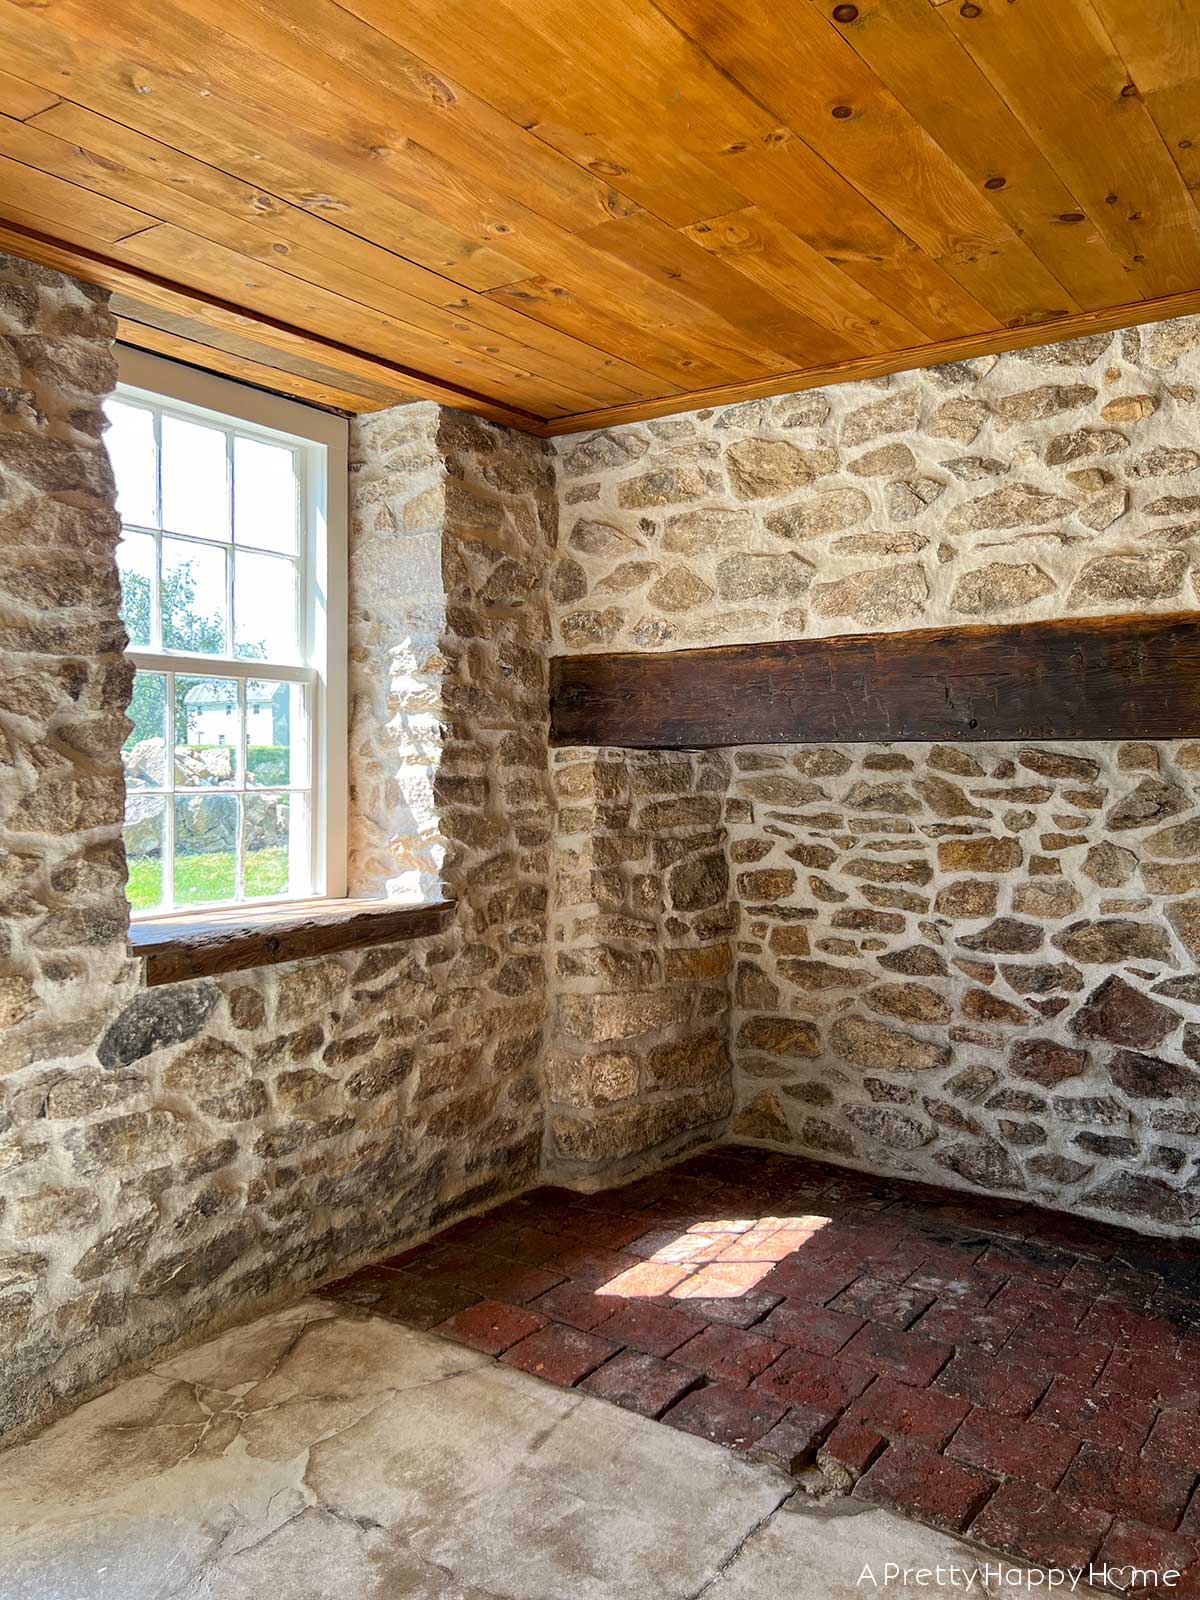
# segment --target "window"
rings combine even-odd
[[[109,402],[106,441],[115,472],[123,531],[118,553],[123,613],[135,675],[129,715],[134,725],[124,746],[128,896],[134,917],[233,904],[292,900],[345,894],[345,422],[325,413],[138,352],[122,350],[118,392]]]

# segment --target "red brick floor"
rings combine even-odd
[[[625,1187],[592,1195],[540,1188],[322,1291],[336,1299],[461,1342],[562,1387],[575,1386],[674,1427],[796,1470],[817,1464],[838,1487],[1019,1560],[1050,1565],[1172,1565],[1186,1573],[1167,1593],[1200,1597],[1200,1248],[1149,1238],[1021,1204],[888,1182],[749,1148],[722,1148]]]

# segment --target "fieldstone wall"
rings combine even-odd
[[[1138,328],[558,440],[564,540],[552,580],[558,645],[564,650],[643,649],[1114,612],[1186,609],[1196,603],[1192,560],[1200,530],[1200,316]]]
[[[1033,1197],[1071,1210],[1186,1231],[1200,1218],[1200,841],[1200,743],[1175,744],[806,746],[735,751],[728,835],[743,923],[731,1040],[738,1095],[737,1133],[863,1167]]]
[[[106,295],[53,272],[0,257],[0,1267],[0,1433],[44,1415],[129,1362],[398,1245],[545,1172],[590,1185],[728,1130],[866,1166],[1017,1193],[1167,1231],[1194,1227],[1200,1135],[1200,813],[1195,744],[1020,748],[845,747],[687,755],[572,750],[546,763],[546,655],[551,648],[645,647],[969,620],[1192,605],[1191,546],[1200,530],[1200,320],[546,444],[424,404],[362,419],[352,438],[351,679],[352,893],[456,900],[457,917],[443,937],[149,991],[126,953],[120,749],[129,690],[113,550],[119,534],[99,406],[115,381]]]
[[[562,1180],[584,1184],[644,1164],[652,1153],[664,1156],[722,1133],[734,1101],[727,1048],[735,907],[731,903],[723,813],[729,770],[723,755],[601,750],[559,752],[553,769],[559,808],[552,925],[553,1017],[546,1071],[548,1162]]]
[[[555,532],[549,457],[543,444],[425,406],[371,418],[356,431],[351,596],[355,669],[351,783],[361,815],[354,831],[355,892],[442,887],[460,908],[445,936],[149,991],[126,954],[121,761],[130,686],[114,557],[119,528],[99,406],[116,381],[106,294],[24,262],[0,256],[0,1000],[0,1434],[43,1416],[128,1363],[414,1238],[463,1211],[527,1185],[539,1169],[543,1124],[538,1077],[546,1006],[545,955],[552,808],[545,756],[547,622],[541,572]]]
[[[724,818],[738,957],[728,1038],[736,1083],[735,1134],[857,1166],[1013,1194],[1162,1231],[1189,1231],[1200,1216],[1200,824],[1196,742],[1172,745],[1012,746],[861,745],[732,750]],[[557,440],[563,538],[550,580],[556,649],[655,649],[927,626],[1195,607],[1193,556],[1200,533],[1200,318],[1189,319]]]

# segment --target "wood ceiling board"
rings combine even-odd
[[[1093,4],[1129,71],[1131,77],[1172,158],[1192,192],[1200,188],[1200,22],[1191,0],[1093,0]]]
[[[123,0],[119,6],[98,7],[89,0],[55,0],[46,13],[80,36],[111,49],[159,76],[159,92],[167,95],[187,93],[203,99],[210,126],[244,128],[249,117],[260,145],[267,127],[287,128],[287,152],[317,163],[323,175],[361,180],[470,242],[533,248],[555,228],[530,208],[501,197],[471,173],[450,165],[435,151],[396,135],[397,130],[358,114],[353,95],[359,83],[331,61],[314,65],[323,83],[306,78],[282,62],[260,56],[233,35],[164,0]],[[240,14],[235,0],[229,2],[230,19],[236,21]],[[504,159],[503,148],[493,151],[493,163]]]
[[[839,21],[834,0],[807,0],[829,22],[974,183],[1068,291],[1082,309],[1095,309],[1131,298],[1140,292],[1128,276],[1132,263],[1109,248],[1098,229],[975,62],[925,0],[860,0],[854,20]]]
[[[0,204],[5,210],[41,218],[44,226],[74,225],[109,245],[156,225],[157,219],[151,215],[103,196],[87,193],[61,178],[34,171],[18,162],[0,156]]]
[[[180,361],[206,371],[216,372],[272,392],[281,392],[311,404],[355,414],[370,412],[400,403],[394,395],[369,394],[366,386],[346,388],[346,380],[333,373],[324,382],[258,360],[246,354],[235,354],[212,343],[215,336],[202,327],[193,329],[201,337],[191,337],[159,327],[130,314],[136,310],[144,317],[157,315],[152,308],[142,308],[121,297],[114,297],[113,308],[117,323],[117,338],[120,343]]]
[[[544,433],[564,431],[953,359],[1189,309],[1200,282],[1200,220],[1184,180],[1200,50],[1186,0],[986,1],[978,18],[918,0],[863,0],[852,19],[834,20],[832,0],[738,0],[488,0],[288,0],[123,0],[104,8],[89,0],[0,3],[0,216],[69,251],[78,271],[124,287],[157,317],[189,317],[191,330],[159,325],[160,335],[192,340],[204,318],[215,349],[347,394],[433,394]],[[1138,178],[1138,217],[1096,196],[1126,189]]]
[[[668,323],[653,328],[626,320],[631,308],[617,296],[600,303],[594,294],[585,302],[564,285],[539,277],[524,280],[489,291],[484,298],[563,332],[597,339],[607,348],[618,348],[661,381],[664,392],[685,396],[698,386],[729,381],[730,373],[696,351],[704,348],[701,341],[680,340],[679,331]]]
[[[261,228],[275,255],[301,248],[435,305],[463,289],[459,283],[335,224],[331,217],[319,215],[124,124],[64,99],[24,121],[24,126],[62,141],[52,160],[68,161],[74,181],[120,184],[134,186],[143,180],[154,185],[151,195],[175,194],[178,203],[193,202],[211,212],[223,212],[240,224]],[[35,146],[27,145],[21,157],[36,165]],[[78,159],[61,144],[77,146]]]
[[[777,127],[769,134],[722,153],[719,162],[750,201],[776,219],[787,218],[787,226],[841,272],[902,315],[931,339],[999,327],[999,321],[865,197],[786,127]]]
[[[782,304],[797,309],[859,351],[882,351],[921,341],[921,331],[828,262],[826,258],[760,208],[748,207],[717,218],[697,223],[684,230],[689,238],[722,262],[758,284]]]
[[[1113,43],[1088,0],[1054,0],[1053,4],[1015,5],[1008,0],[980,0],[965,18],[959,6],[938,12],[1044,150],[1114,249],[1129,256],[1141,294],[1160,295],[1183,291],[1200,281],[1200,214]],[[1063,64],[1050,83],[1045,80],[1049,61]]]
[[[583,236],[565,240],[552,254],[546,275],[578,296],[581,302],[638,322],[648,331],[736,378],[786,369],[790,364],[786,357],[763,344],[761,332],[749,331],[761,322],[761,299],[746,309],[724,297],[724,305],[738,317],[737,324],[708,304],[703,290],[690,291],[678,283],[670,260],[664,265],[655,261],[655,249],[663,237],[649,232],[656,227],[670,235],[670,250],[678,239],[698,256],[703,253],[645,212],[635,218],[609,222]]]
[[[595,224],[612,211],[613,198],[608,184],[565,157],[453,81],[441,78],[409,51],[330,0],[265,0],[178,0],[175,9],[211,26],[210,40],[236,39],[258,66],[256,80],[271,85],[271,94],[298,94],[306,120],[336,142],[377,140],[370,150],[375,159],[429,153],[475,180],[487,196],[503,195],[570,232]],[[281,64],[296,76],[275,91],[270,81]],[[162,13],[161,0],[154,0],[153,13]]]
[[[605,224],[581,237],[653,280],[659,280],[675,294],[706,311],[710,311],[741,332],[768,369],[840,359],[857,352],[848,340],[788,307],[705,250],[644,211],[636,216]]]
[[[388,359],[402,351],[417,370],[445,375],[465,390],[487,394],[492,381],[502,387],[510,400],[531,415],[548,416],[575,412],[584,396],[581,391],[564,389],[550,380],[532,375],[519,364],[508,361],[503,341],[495,340],[493,355],[475,355],[473,347],[484,341],[485,332],[461,323],[455,330],[453,317],[413,303],[404,320],[377,312],[289,274],[250,260],[195,234],[165,223],[129,238],[113,256],[136,269],[169,279],[190,291],[215,280],[230,285],[237,303],[253,313],[308,330],[323,329],[342,346],[360,351],[366,356]]]
[[[263,123],[216,110],[205,93],[107,50],[94,38],[80,39],[11,0],[0,0],[0,42],[8,67],[30,81],[164,141],[202,156],[206,161],[301,208],[336,221],[341,226],[471,288],[482,290],[526,276],[528,269],[504,255],[497,246],[468,239],[365,182],[311,158]]]
[[[742,400],[790,393],[842,382],[855,381],[1070,339],[1176,317],[1200,314],[1200,289],[1183,294],[1093,312],[1079,313],[1050,324],[949,339],[882,356],[865,356],[819,369],[795,370],[765,380],[749,381],[692,391],[687,397],[688,409],[726,405]],[[551,436],[608,428],[641,419],[676,414],[683,410],[677,400],[643,403],[631,408],[609,408],[559,419],[544,425],[540,431]]]
[[[762,349],[761,345],[718,318],[701,318],[677,296],[661,293],[661,286],[616,263],[608,263],[607,277],[613,278],[622,303],[651,324],[659,316],[668,328],[680,325],[692,344],[720,355],[730,376],[786,367],[790,359]],[[606,273],[602,255],[588,256],[570,235],[546,234],[539,220],[538,225],[543,234],[541,255],[569,285],[571,275],[582,272],[589,295],[596,293],[598,278]],[[206,148],[212,143],[214,129],[239,122],[231,113],[216,117],[215,94],[201,100],[199,87],[188,90],[202,111],[207,127],[201,144]],[[139,69],[137,83],[152,89],[152,93],[173,93],[173,112],[180,103],[180,84],[163,78],[147,79],[147,69]],[[243,165],[249,164],[257,130],[247,129],[240,159]],[[92,25],[94,35],[103,36],[98,14],[84,7],[81,23]],[[59,0],[56,14],[77,13],[65,0]],[[260,178],[268,176],[261,161],[254,174]],[[259,137],[257,154],[261,156],[264,141]],[[447,275],[458,272],[457,266],[448,266]],[[687,241],[681,241],[683,248],[691,248]]]
[[[28,118],[57,104],[58,96],[54,92],[42,89],[0,69],[0,113],[18,119]]]
[[[448,279],[420,267],[144,135],[65,101],[19,125],[0,121],[0,151],[70,177],[85,186],[100,185],[118,197],[137,197],[157,214],[254,258],[398,315],[406,300],[386,294],[391,289],[541,352],[538,370],[592,392],[606,387],[610,400],[662,393],[658,378],[589,344],[546,329],[530,319],[517,317]]]
[[[369,356],[324,337],[259,314],[252,315],[240,307],[113,260],[102,241],[68,242],[47,234],[29,223],[0,218],[0,248],[167,310],[197,317],[217,330],[230,330],[283,353],[308,358],[317,354],[334,367],[378,382],[395,384],[397,402],[416,397],[472,411],[496,421],[532,432],[540,432],[544,419],[448,382],[441,382],[382,357]]]
[[[1071,297],[940,147],[847,44],[804,0],[787,9],[786,29],[778,26],[779,6],[769,0],[659,0],[663,8],[684,32],[703,41],[707,54],[772,108],[776,115],[850,181],[1005,324],[1016,324],[1078,309]]]
[[[613,6],[578,0],[529,6],[502,0],[489,7],[485,25],[469,6],[447,7],[434,0],[416,0],[401,13],[387,0],[342,0],[347,7],[383,31],[405,36],[418,54],[444,71],[456,73],[480,96],[674,227],[734,208],[744,199],[703,159],[770,128],[772,119],[742,88],[728,79],[651,4]],[[604,50],[583,52],[571,46],[579,38],[604,39]]]

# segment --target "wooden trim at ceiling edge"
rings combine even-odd
[[[188,315],[203,323],[227,322],[279,351],[328,358],[333,366],[386,385],[404,384],[413,399],[427,399],[475,414],[537,436],[554,437],[839,383],[876,377],[1200,313],[1200,288],[1129,304],[1066,315],[1052,321],[953,337],[919,346],[663,396],[599,408],[548,420],[492,397],[304,329],[118,261],[97,251],[0,219],[0,249],[65,272],[102,287]],[[136,344],[136,325],[125,324],[122,337]]]

